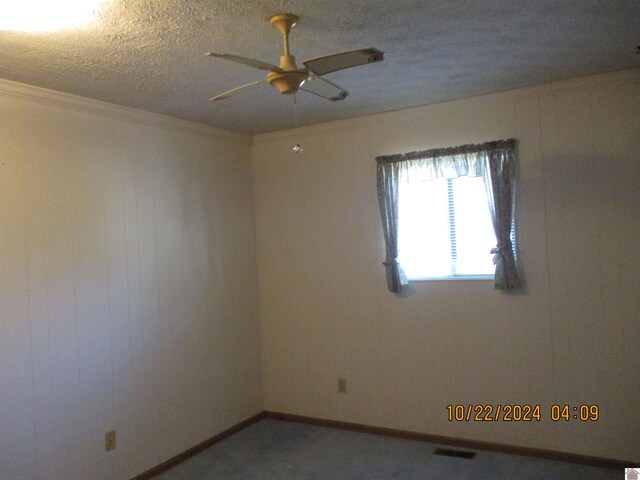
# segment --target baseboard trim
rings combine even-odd
[[[158,475],[183,462],[192,456],[208,448],[224,439],[265,418],[265,412],[262,412],[225,430],[197,445],[144,472],[132,478],[131,480],[149,480]]]
[[[324,419],[269,411],[265,411],[263,417],[268,418],[293,422],[309,424],[386,436],[422,441],[432,443],[455,446],[477,450],[500,452],[540,458],[549,459],[614,469],[623,469],[632,465],[638,464],[638,462],[618,460],[556,451],[489,442],[461,439],[451,437],[413,432],[409,431]]]
[[[154,477],[185,461],[192,456],[210,447],[224,439],[265,418],[322,426],[339,429],[420,441],[444,445],[456,446],[470,449],[499,452],[568,462],[613,469],[621,469],[640,463],[636,461],[627,461],[605,458],[541,449],[489,442],[461,439],[452,437],[415,432],[319,418],[269,411],[263,411],[233,426],[156,466],[132,478],[131,480],[150,480]]]

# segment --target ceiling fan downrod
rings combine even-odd
[[[299,17],[288,13],[274,15],[270,20],[270,24],[283,34],[284,50],[284,54],[280,58],[280,72],[270,72],[267,76],[267,80],[269,84],[275,87],[283,94],[295,94],[299,89],[301,84],[308,79],[309,74],[306,70],[298,69],[293,55],[290,55],[289,42],[289,34]]]

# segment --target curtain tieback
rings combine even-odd
[[[503,245],[498,245],[498,246],[491,249],[489,253],[494,254],[493,261],[493,265],[497,264],[498,261],[500,256],[504,256],[504,252],[505,246]]]
[[[385,266],[386,267],[387,267],[398,264],[398,263],[397,259],[391,259],[393,260],[388,260],[381,263]]]

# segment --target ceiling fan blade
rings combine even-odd
[[[223,54],[208,52],[205,54],[208,56],[219,58],[253,67],[262,70],[278,72],[282,71],[282,69],[275,65],[260,61],[248,58],[230,54]]]
[[[349,92],[335,84],[323,78],[311,74],[310,76],[300,87],[300,89],[327,99],[333,101],[338,101],[343,100],[348,96]]]
[[[216,101],[224,99],[228,97],[237,93],[242,90],[254,87],[265,82],[263,81],[256,81],[227,91],[213,97],[208,100],[212,101]]]
[[[350,51],[319,57],[302,62],[311,72],[317,75],[322,75],[339,70],[366,64],[378,62],[384,60],[384,52],[372,47],[364,49]]]

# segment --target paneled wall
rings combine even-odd
[[[640,70],[631,70],[295,130],[254,137],[254,180],[266,409],[276,411],[441,435],[619,459],[640,461],[640,417],[637,411],[640,394],[640,148]],[[519,143],[519,181],[517,223],[518,257],[527,288],[515,295],[493,290],[492,281],[443,281],[415,282],[411,295],[400,299],[387,291],[383,267],[384,247],[376,194],[375,156],[501,139],[515,136]],[[470,405],[540,404],[541,422],[448,422],[446,405]],[[599,405],[600,418],[594,422],[550,420],[551,405]],[[348,393],[337,394],[337,377],[346,377]],[[290,149],[297,142],[305,151],[297,156]]]
[[[255,254],[250,138],[184,122],[2,81],[0,97],[0,478],[14,480],[129,479],[262,410],[262,387]],[[105,454],[104,433],[116,429],[117,449]]]

